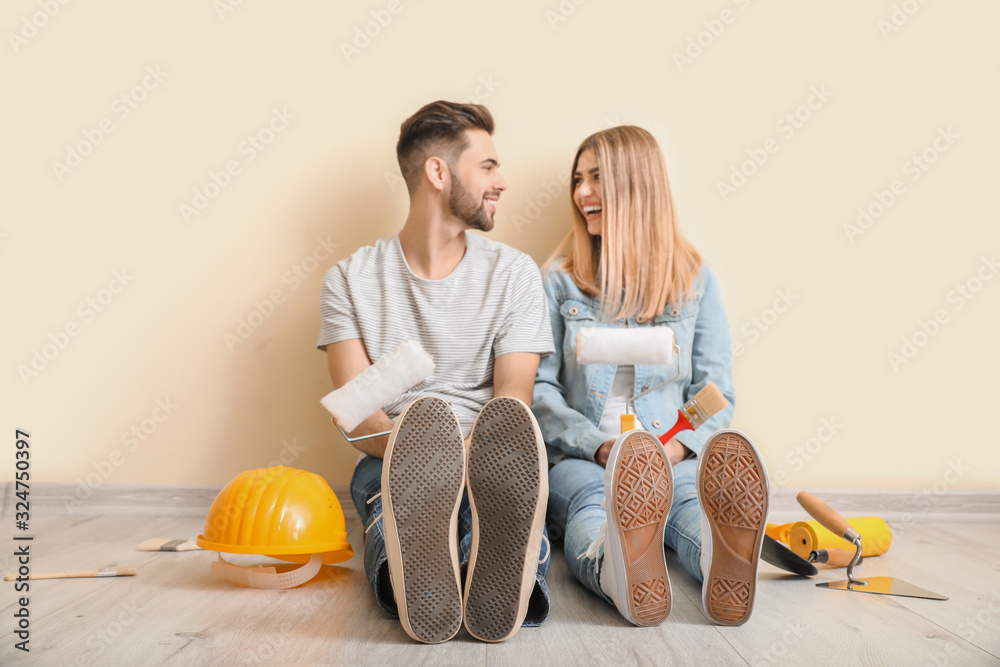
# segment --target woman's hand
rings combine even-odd
[[[665,450],[672,465],[675,465],[686,458],[690,453],[692,451],[675,438],[671,438],[664,446]]]
[[[665,450],[672,465],[675,465],[686,458],[690,454],[690,450],[678,440],[673,438],[664,445]],[[606,467],[611,449],[617,439],[617,437],[604,442],[595,454],[595,461],[603,467]]]

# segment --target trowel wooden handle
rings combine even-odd
[[[797,499],[801,506],[815,519],[834,534],[852,542],[859,537],[858,533],[853,529],[845,518],[811,493],[803,491],[797,495]]]
[[[832,567],[845,567],[849,565],[855,554],[852,552],[840,549],[820,549],[812,552],[810,562],[819,563],[823,563]]]

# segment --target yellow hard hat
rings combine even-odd
[[[338,499],[326,481],[318,474],[283,466],[250,470],[240,474],[220,491],[209,510],[203,535],[198,536],[197,543],[202,548],[219,552],[221,559],[213,564],[213,571],[226,578],[245,585],[262,588],[287,588],[301,584],[315,576],[321,565],[342,562],[354,557],[351,545],[346,541],[345,519]],[[221,553],[256,554],[308,565],[290,572],[276,574],[274,568],[242,568],[226,562]]]

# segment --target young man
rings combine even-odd
[[[319,349],[326,351],[332,383],[338,388],[405,341],[417,340],[436,362],[431,376],[358,426],[350,437],[392,430],[392,434],[354,442],[365,455],[358,462],[351,484],[352,497],[366,528],[365,568],[379,605],[391,615],[398,615],[406,633],[420,642],[437,643],[455,636],[463,622],[474,637],[497,642],[512,636],[521,625],[538,625],[548,613],[549,597],[544,580],[549,558],[543,540],[547,479],[544,445],[530,409],[539,357],[555,352],[539,269],[527,255],[467,230],[491,231],[499,195],[506,189],[492,138],[494,123],[486,107],[438,101],[427,105],[403,123],[396,153],[411,198],[408,218],[397,236],[360,249],[328,271],[322,287]]]

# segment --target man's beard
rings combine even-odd
[[[451,190],[448,202],[448,206],[451,213],[463,221],[471,228],[488,233],[494,227],[494,222],[485,204],[481,199],[477,201],[458,176],[453,171]]]

